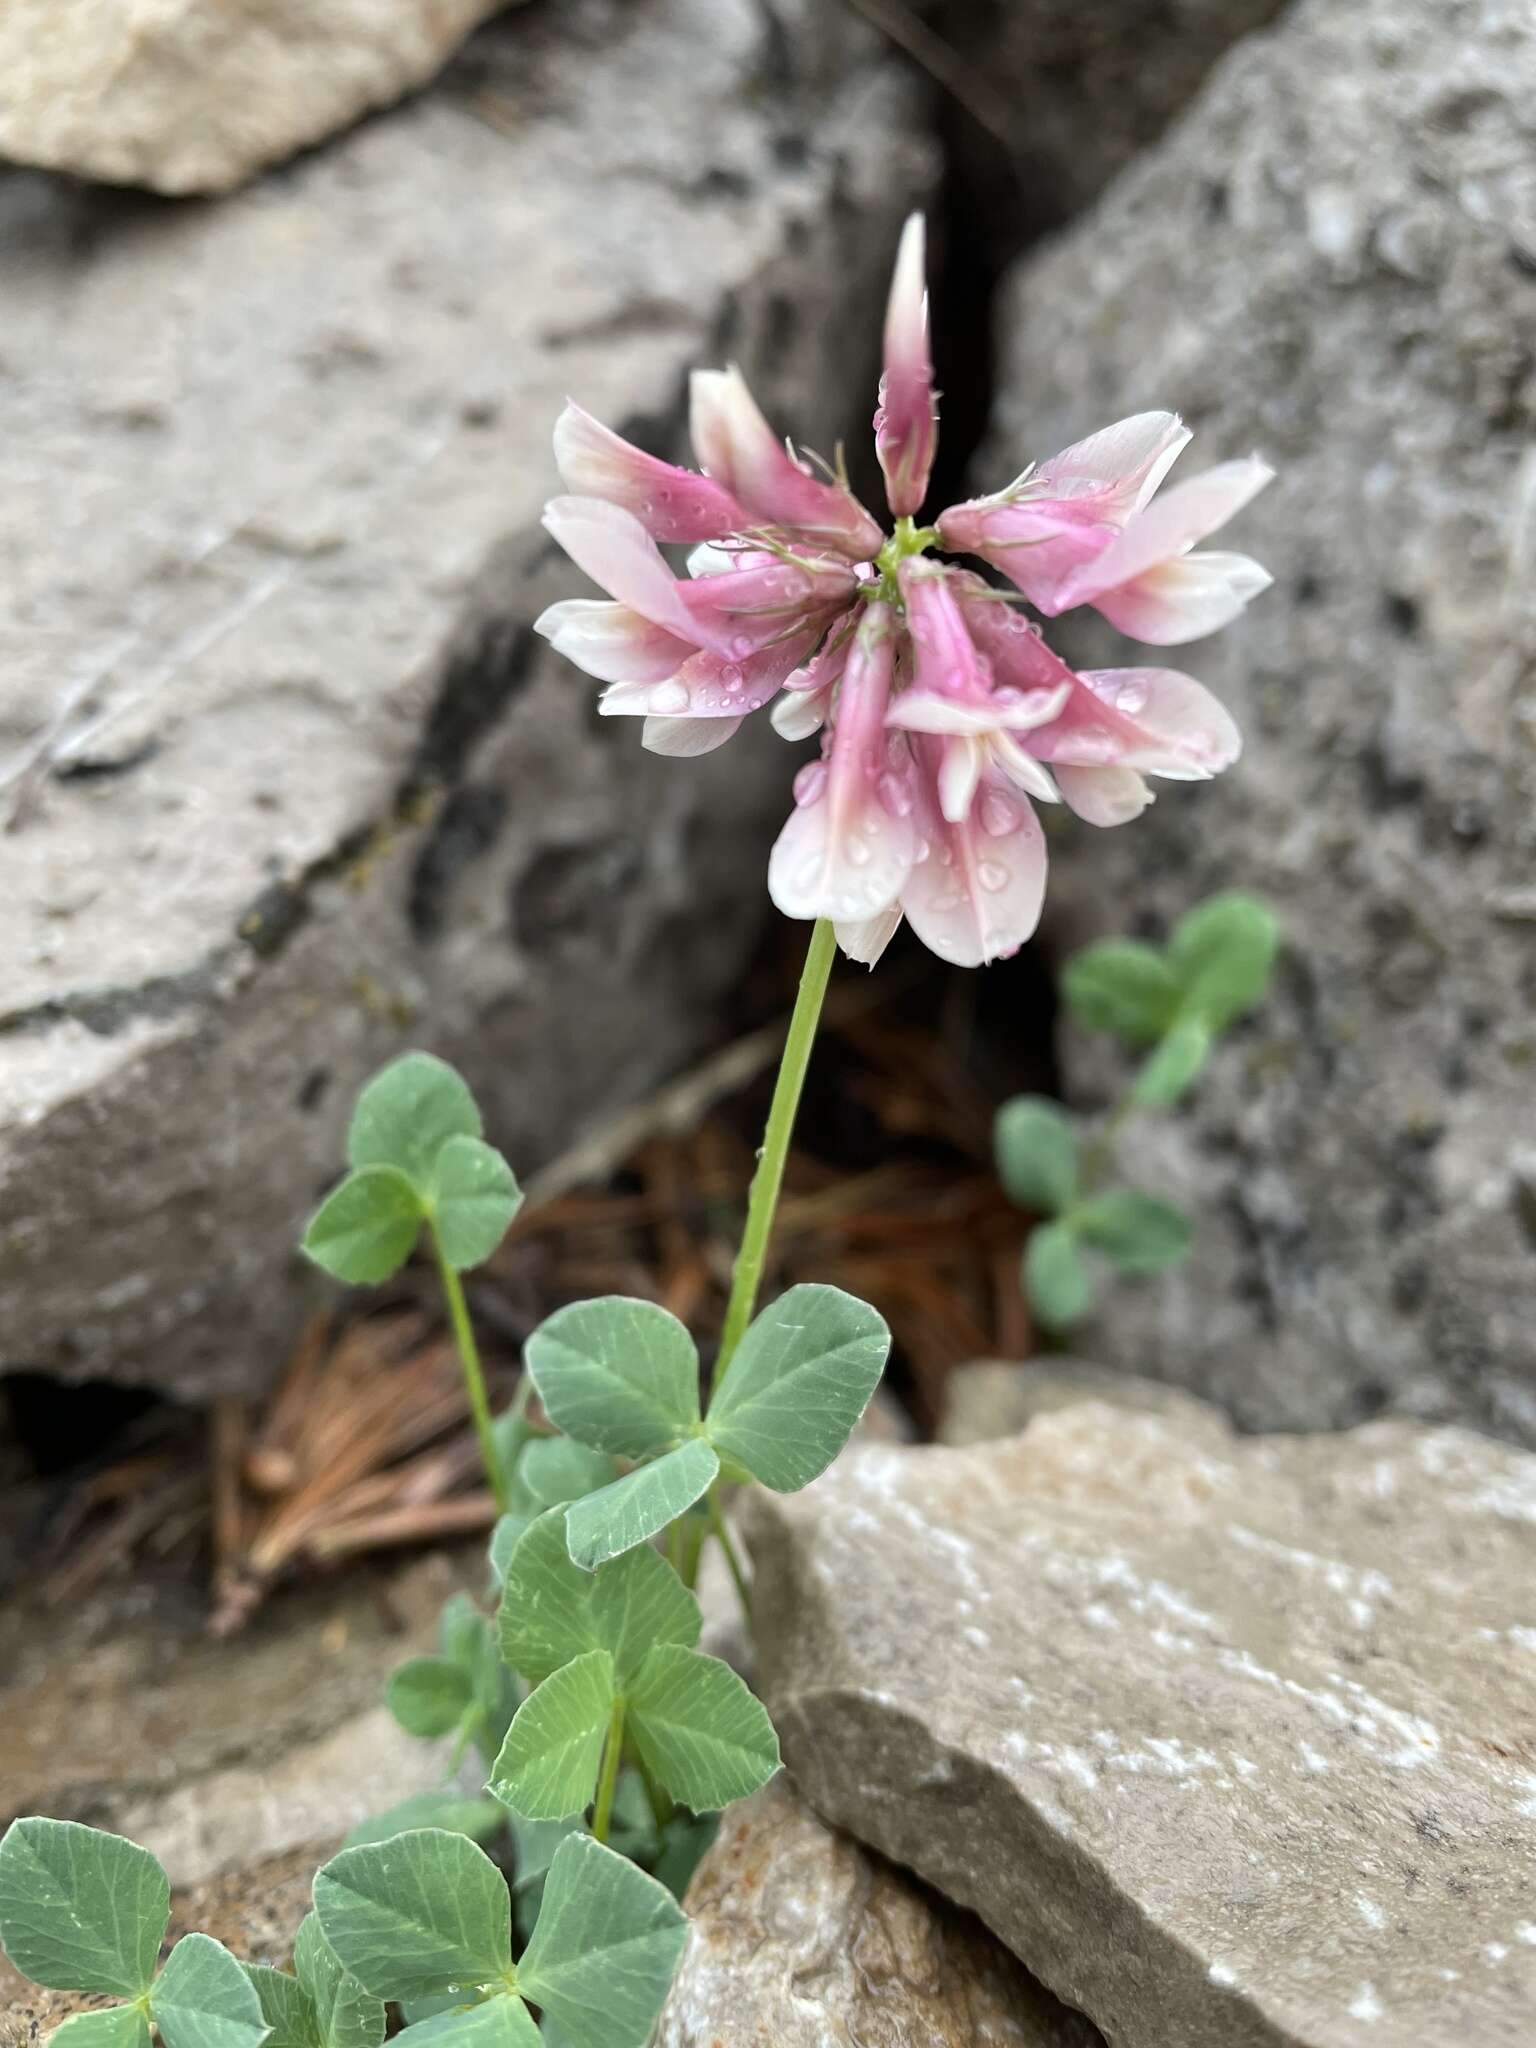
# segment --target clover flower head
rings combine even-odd
[[[737,369],[693,373],[689,417],[698,473],[645,454],[569,403],[555,428],[555,459],[567,493],[546,507],[545,527],[611,601],[572,599],[550,606],[536,626],[567,657],[604,684],[602,715],[641,717],[646,748],[683,757],[715,750],[764,705],[784,738],[821,737],[821,757],[802,766],[767,875],[772,900],[787,916],[833,919],[844,952],[872,965],[904,917],[941,958],[970,966],[1012,954],[1034,931],[1043,902],[1047,855],[1035,804],[1062,802],[1088,823],[1109,828],[1135,818],[1152,799],[1147,777],[1205,780],[1237,759],[1241,739],[1231,717],[1199,682],[1171,667],[1073,671],[1051,648],[1019,599],[1047,618],[1087,604],[1127,635],[1160,647],[1200,638],[1231,622],[1271,579],[1249,556],[1198,546],[1271,480],[1267,464],[1251,456],[1162,487],[1191,434],[1172,412],[1146,412],[1118,422],[1025,471],[1002,491],[953,506],[919,527],[939,434],[928,334],[922,218],[914,215],[902,234],[888,308],[874,438],[894,528],[887,534],[836,473],[822,472],[774,435]],[[1008,591],[933,551],[977,557],[1013,588]],[[692,547],[681,576],[661,552],[672,543]]]

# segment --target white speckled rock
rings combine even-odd
[[[222,192],[428,81],[473,28],[507,0],[142,0],[9,0],[0,11],[0,153],[21,162],[114,182],[144,185],[166,194]]]
[[[690,1941],[655,2036],[655,2048],[829,2048],[833,2043],[868,2048],[1103,2048],[1098,2031],[1040,1988],[986,1930],[816,1818],[781,1778],[729,1811],[687,1894]]]
[[[899,223],[931,171],[912,88],[848,11],[808,9],[783,39],[754,0],[563,0],[483,29],[427,95],[218,205],[177,206],[14,171],[0,178],[9,417],[0,445],[0,839],[0,1365],[151,1382],[197,1400],[216,1387],[256,1390],[280,1365],[305,1302],[293,1248],[305,1214],[337,1169],[351,1097],[371,1068],[412,1042],[459,1060],[482,1095],[493,1131],[523,1173],[682,1063],[709,1033],[766,913],[766,851],[789,803],[790,756],[763,720],[703,762],[643,753],[636,721],[596,717],[597,687],[530,632],[543,604],[586,587],[538,524],[555,475],[549,433],[567,392],[660,451],[680,453],[681,395],[690,365],[740,358],[774,414],[817,448],[868,424],[884,280]]]
[[[1127,2048],[1528,2048],[1536,2004],[1536,1458],[1460,1431],[1381,1422],[1338,1437],[1238,1439],[1209,1408],[1159,1416],[1087,1401],[1040,1416],[1016,1439],[966,1450],[862,1448],[800,1496],[752,1500],[760,1674],[799,1788],[820,1813],[979,1913],[1044,1983]]]
[[[1536,8],[1522,0],[1307,0],[1224,58],[1193,108],[1080,222],[1018,266],[1003,310],[999,421],[980,475],[996,482],[1103,422],[1150,405],[1182,409],[1198,438],[1173,475],[1260,447],[1279,475],[1222,541],[1259,557],[1277,578],[1234,629],[1166,657],[1215,689],[1244,729],[1244,758],[1211,786],[1161,785],[1154,810],[1123,831],[1070,826],[1057,841],[1050,903],[1063,944],[1135,924],[1156,935],[1208,891],[1240,885],[1274,902],[1287,947],[1273,998],[1221,1053],[1182,1116],[1130,1125],[1122,1151],[1129,1178],[1177,1197],[1199,1221],[1192,1259],[1151,1285],[1110,1290],[1084,1340],[1104,1362],[1180,1381],[1256,1428],[1334,1428],[1389,1411],[1489,1428],[1536,1447],[1536,274]],[[1070,1027],[1061,1045],[1069,1082],[1084,1104],[1100,1099],[1105,1065]],[[1075,651],[1100,666],[1164,655],[1082,635]]]

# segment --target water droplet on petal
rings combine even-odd
[[[871,854],[869,846],[861,838],[851,838],[846,847],[847,858],[854,866],[865,866],[870,862]]]
[[[743,672],[738,665],[731,663],[723,666],[720,672],[720,679],[726,691],[733,695],[739,693],[743,686]]]
[[[1002,792],[988,787],[982,792],[979,808],[979,819],[983,832],[994,837],[1006,836],[1017,827],[1019,815],[1015,806]]]
[[[1116,708],[1125,715],[1135,717],[1145,709],[1148,699],[1147,685],[1139,679],[1129,678],[1119,684],[1112,693],[1111,700]]]
[[[890,815],[897,818],[907,817],[911,812],[913,807],[912,791],[904,777],[888,771],[877,779],[877,790],[881,803]]]
[[[1009,870],[998,862],[982,862],[977,869],[978,878],[983,888],[994,893],[1006,887],[1010,878]]]

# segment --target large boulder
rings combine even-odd
[[[1467,1432],[1386,1420],[1325,1437],[1240,1438],[1204,1403],[1151,1413],[1089,1400],[1039,1414],[1020,1437],[965,1449],[858,1447],[802,1494],[751,1500],[759,1671],[798,1789],[819,1813],[976,1912],[1054,1993],[1129,2048],[1522,2048],[1536,2007],[1536,1750],[1532,1744],[1536,1657],[1530,1590],[1536,1570],[1536,1457]]]
[[[175,194],[223,191],[428,81],[474,27],[506,0],[351,0],[317,7],[286,0],[73,0],[63,21],[57,0],[13,0],[0,13],[0,152],[16,161]]]
[[[1102,2036],[1041,1989],[984,1929],[817,1819],[781,1778],[724,1814],[718,1837],[693,1878],[685,1903],[690,1919],[689,1941],[655,2036],[655,2048],[824,2048],[831,2042],[859,2043],[859,2048],[1102,2048]]]
[[[1127,924],[1157,933],[1209,890],[1238,884],[1272,900],[1288,934],[1278,991],[1176,1121],[1132,1125],[1121,1155],[1133,1178],[1182,1199],[1199,1220],[1195,1258],[1177,1275],[1109,1297],[1092,1341],[1098,1356],[1212,1393],[1253,1427],[1342,1425],[1384,1409],[1478,1423],[1536,1444],[1536,732],[1531,695],[1536,666],[1536,212],[1536,18],[1526,0],[1308,0],[1226,58],[1195,108],[1080,224],[1019,268],[1005,304],[1003,397],[985,476],[999,479],[1105,421],[1149,405],[1181,408],[1200,435],[1187,468],[1261,448],[1280,471],[1236,536],[1278,579],[1235,630],[1170,657],[1217,688],[1245,729],[1246,757],[1214,787],[1165,786],[1153,813],[1124,831],[1077,829],[1058,843],[1052,895],[1062,944]],[[1086,1104],[1100,1097],[1106,1069],[1069,1026],[1062,1043],[1068,1078]],[[1125,660],[1124,644],[1084,633],[1076,651]]]
[[[141,1380],[191,1396],[256,1385],[279,1364],[301,1306],[290,1252],[306,1209],[337,1167],[350,1098],[367,1072],[408,1043],[428,1044],[468,1070],[496,1135],[523,1169],[686,1056],[705,1037],[758,929],[766,848],[788,801],[787,756],[766,726],[702,763],[645,756],[632,721],[596,719],[595,689],[530,633],[543,603],[578,586],[537,525],[554,476],[548,433],[566,392],[674,454],[687,367],[737,356],[774,412],[815,447],[868,420],[882,294],[897,227],[931,171],[910,86],[845,10],[806,9],[783,37],[752,0],[567,1],[484,30],[429,95],[213,209],[122,198],[16,172],[0,185],[9,278],[4,358],[20,392],[0,454],[0,544],[13,600],[0,669],[0,730],[10,751],[0,923],[0,1365]]]

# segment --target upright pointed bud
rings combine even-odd
[[[883,370],[874,422],[876,447],[891,511],[898,516],[915,516],[924,501],[937,444],[938,428],[928,330],[928,304],[925,277],[925,228],[922,214],[913,214],[906,222],[899,245],[885,322]]]
[[[872,559],[884,537],[870,514],[844,486],[814,477],[791,456],[762,415],[738,367],[723,371],[693,371],[690,381],[690,430],[696,454],[706,472],[747,511],[753,525],[780,527],[790,540],[833,550],[856,562]]]

